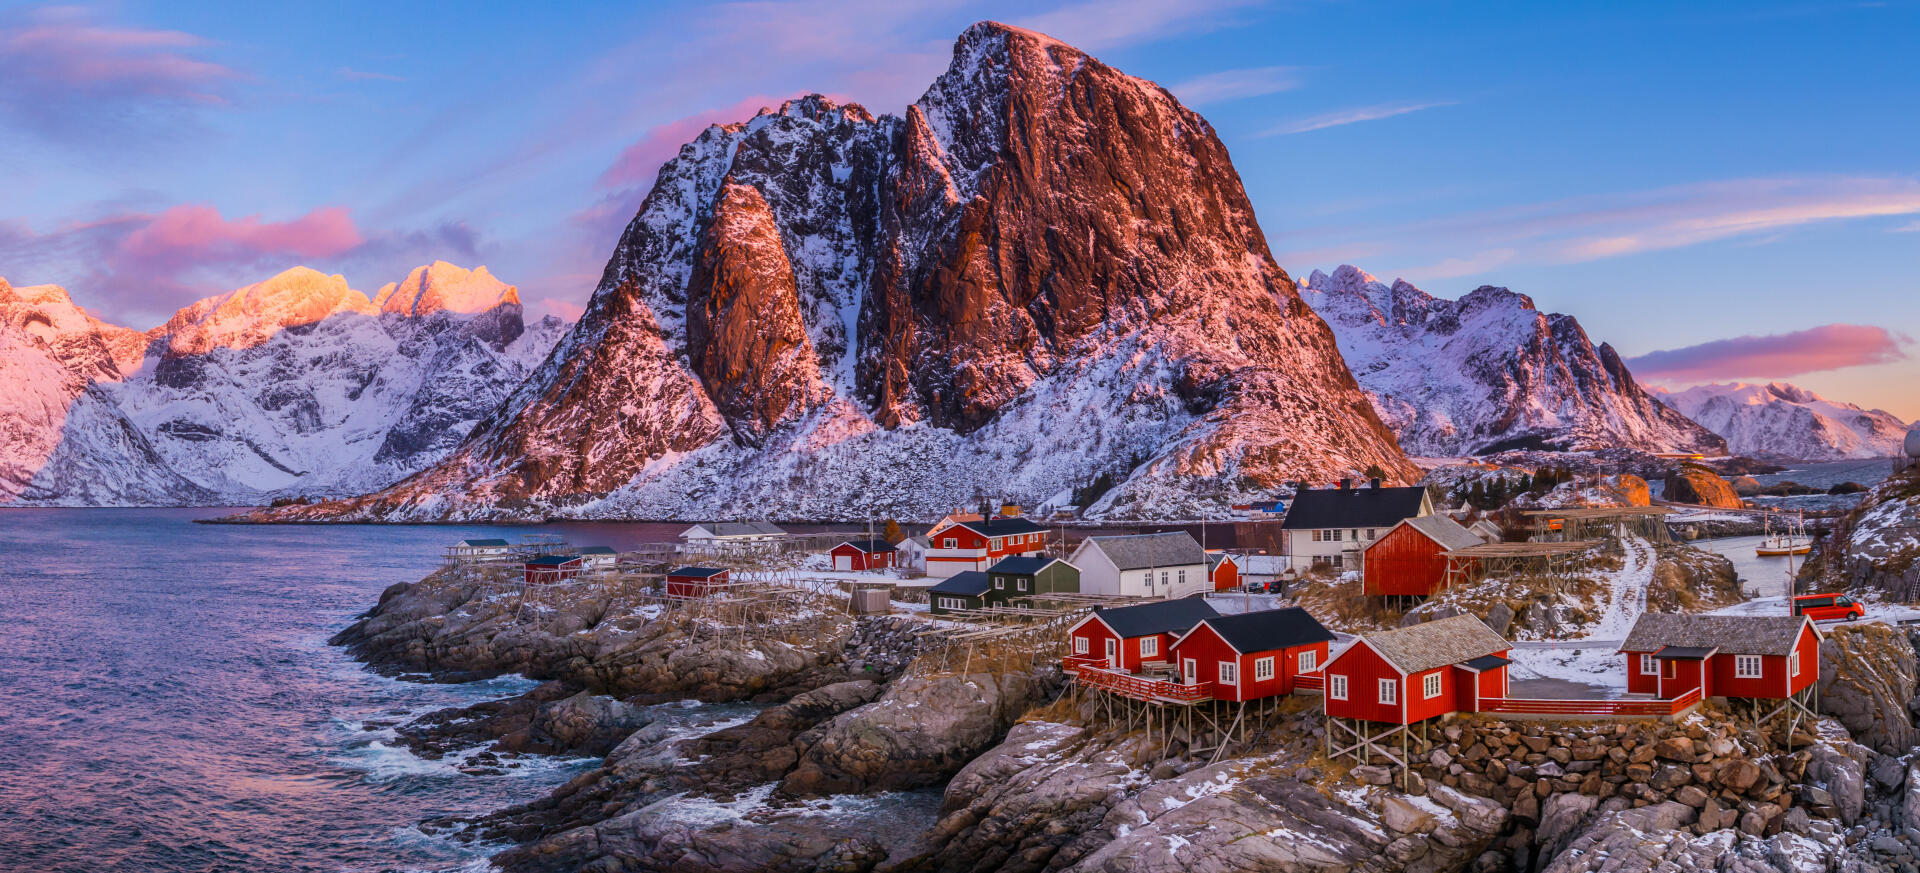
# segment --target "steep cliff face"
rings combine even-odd
[[[1595,345],[1573,317],[1539,312],[1530,297],[1486,285],[1457,300],[1439,299],[1400,279],[1390,286],[1351,266],[1342,266],[1330,275],[1316,270],[1307,281],[1306,300],[1333,326],[1343,356],[1404,448],[1415,455],[1454,456],[1517,448],[1623,447],[1643,450],[1725,452],[1725,441],[1662,403],[1640,386],[1610,345]]]
[[[548,363],[444,465],[364,500],[290,511],[304,516],[407,518],[484,517],[528,511],[587,516],[763,516],[770,500],[794,517],[931,514],[980,492],[1040,503],[1107,471],[1125,477],[1094,514],[1149,517],[1218,511],[1249,489],[1294,479],[1330,479],[1378,464],[1396,478],[1418,478],[1342,364],[1331,333],[1271,258],[1227,153],[1206,123],[1163,90],[1038,33],[985,22],[961,35],[951,67],[901,119],[809,96],[741,123],[710,127],[669,162],[617,246],[586,315]]]
[[[1853,404],[1827,400],[1817,394],[1789,383],[1774,382],[1763,385],[1744,383],[1702,385],[1660,396],[1663,401],[1726,439],[1732,451],[1744,455],[1802,460],[1833,460],[1899,456],[1907,427],[1898,417],[1881,410],[1867,410]]]

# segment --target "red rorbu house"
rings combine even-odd
[[[525,584],[552,584],[572,580],[580,575],[582,568],[582,559],[576,555],[540,555],[527,560],[523,565],[523,576]]]
[[[1003,558],[1041,553],[1045,550],[1046,528],[1023,517],[999,517],[984,520],[962,516],[945,519],[929,533],[929,548],[926,555],[927,575],[934,578],[946,578],[965,571],[984,571]]]
[[[1458,712],[1476,712],[1482,699],[1506,697],[1509,643],[1473,615],[1460,615],[1360,637],[1330,659],[1322,671],[1325,688],[1324,706],[1328,717],[1409,725]]]
[[[830,551],[833,568],[839,571],[863,571],[881,569],[893,566],[895,547],[883,540],[874,539],[842,542]]]
[[[1209,573],[1215,591],[1228,591],[1236,589],[1240,584],[1240,567],[1234,556],[1224,553],[1207,553]]]
[[[1447,516],[1435,514],[1404,519],[1365,547],[1362,560],[1363,594],[1376,597],[1425,598],[1437,592],[1445,583],[1448,567],[1448,552],[1483,545],[1483,539]]]
[[[1171,664],[1170,655],[1174,641],[1202,621],[1220,615],[1204,599],[1195,597],[1096,610],[1069,629],[1071,645],[1067,666],[1086,665],[1130,673],[1138,671],[1145,663]]]
[[[666,577],[666,594],[670,597],[693,598],[707,597],[730,588],[730,574],[727,569],[702,567],[680,567],[669,572]]]
[[[1244,702],[1292,693],[1299,675],[1319,673],[1334,635],[1302,608],[1291,607],[1204,618],[1171,645],[1172,656],[1186,684],[1213,683],[1212,697],[1217,700]]]
[[[1645,614],[1640,617],[1619,650],[1627,657],[1628,691],[1668,701],[1697,693],[1701,699],[1712,697],[1794,701],[1802,712],[1812,715],[1801,699],[1818,677],[1820,632],[1806,616],[1739,616],[1672,614]]]

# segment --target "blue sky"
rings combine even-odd
[[[189,301],[301,263],[340,273],[369,291],[432,258],[488,265],[538,309],[567,313],[583,301],[651,175],[646,170],[702,125],[812,90],[896,113],[944,68],[953,38],[970,22],[991,17],[1041,29],[1166,86],[1210,119],[1231,151],[1277,258],[1296,276],[1346,263],[1450,297],[1492,283],[1531,294],[1542,308],[1569,313],[1629,357],[1665,350],[1642,373],[1671,380],[1784,378],[1841,399],[1920,418],[1920,106],[1920,9],[1915,3],[1539,4],[1165,2],[1121,0],[1109,3],[937,3],[555,4],[533,14],[504,4],[346,2],[302,7],[231,3],[138,3],[0,8],[0,274],[17,283],[58,282],[105,317],[145,328]]]

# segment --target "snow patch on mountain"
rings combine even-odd
[[[1727,440],[1732,452],[1744,455],[1802,460],[1838,460],[1900,456],[1908,424],[1882,410],[1867,410],[1853,404],[1828,400],[1806,389],[1782,381],[1763,384],[1738,382],[1708,384],[1671,392],[1656,388],[1662,400]]]
[[[1448,457],[1517,448],[1579,449],[1621,447],[1652,451],[1724,451],[1722,440],[1661,402],[1640,386],[1608,344],[1595,345],[1573,317],[1540,312],[1528,296],[1485,285],[1454,301],[1436,297],[1401,279],[1387,284],[1348,264],[1330,274],[1315,270],[1301,289],[1302,296],[1333,328],[1342,356],[1405,451],[1421,456]]]

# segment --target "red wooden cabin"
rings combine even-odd
[[[1228,591],[1237,589],[1241,580],[1240,568],[1236,559],[1231,555],[1224,553],[1209,553],[1207,557],[1210,575],[1213,583],[1213,591]]]
[[[929,548],[926,559],[928,576],[946,578],[961,572],[986,570],[1003,558],[1044,552],[1047,529],[1023,517],[998,517],[986,520],[949,517],[929,533]]]
[[[862,571],[882,569],[893,566],[895,547],[883,540],[874,539],[842,542],[831,550],[833,569],[843,571]]]
[[[681,567],[669,572],[666,577],[666,592],[668,596],[694,598],[711,596],[730,587],[730,573],[727,569],[702,567]]]
[[[1186,684],[1211,683],[1215,700],[1247,701],[1292,693],[1298,675],[1318,672],[1335,636],[1302,608],[1292,607],[1205,618],[1172,644],[1172,656]]]
[[[1645,614],[1638,620],[1619,650],[1626,656],[1628,691],[1672,700],[1698,688],[1702,697],[1785,699],[1793,697],[1814,683],[1818,675],[1820,632],[1808,616],[1740,616],[1672,614]]]
[[[523,565],[523,579],[526,584],[551,584],[568,581],[578,577],[582,569],[582,559],[576,555],[540,555],[527,560]]]
[[[1370,596],[1424,597],[1432,595],[1442,587],[1446,576],[1448,551],[1482,545],[1483,539],[1443,514],[1403,519],[1363,550],[1363,594]]]
[[[1135,672],[1146,662],[1170,663],[1173,642],[1201,621],[1219,615],[1204,599],[1195,597],[1096,610],[1069,629],[1070,643],[1069,657],[1111,669]]]
[[[1506,697],[1508,642],[1473,615],[1462,615],[1362,636],[1333,656],[1322,670],[1325,685],[1324,704],[1327,716],[1407,725],[1457,712],[1475,712],[1483,698]]]

